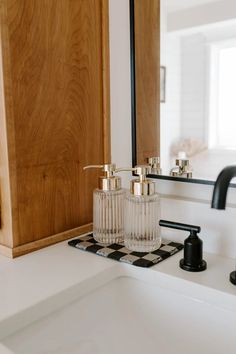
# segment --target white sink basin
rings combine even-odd
[[[155,354],[235,354],[236,302],[234,296],[226,294],[180,279],[168,275],[132,267],[120,266],[106,272],[101,273],[100,277],[93,278],[83,286],[83,292],[79,291],[79,287],[72,292],[71,303],[67,297],[67,303],[63,308],[58,308],[58,301],[55,297],[56,308],[50,307],[54,312],[9,335],[2,340],[2,344],[14,353],[25,354]],[[47,305],[38,304],[37,314],[41,314],[40,307]]]

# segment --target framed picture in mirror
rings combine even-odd
[[[160,101],[161,103],[165,103],[166,101],[166,68],[165,66],[161,66],[160,69]]]

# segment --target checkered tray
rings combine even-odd
[[[97,255],[105,257],[130,264],[141,267],[150,267],[156,264],[173,255],[183,249],[183,245],[179,243],[173,242],[166,240],[162,240],[162,245],[158,250],[151,252],[135,252],[131,251],[124,246],[124,244],[115,244],[117,243],[103,245],[99,243],[93,238],[93,233],[70,241],[69,240],[68,244],[79,249],[97,254]]]

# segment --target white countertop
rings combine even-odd
[[[67,245],[67,241],[57,244],[23,256],[15,259],[9,259],[0,255],[0,282],[1,286],[0,297],[0,322],[5,319],[25,309],[80,282],[99,273],[104,270],[114,266],[114,262],[95,255],[80,251]]]
[[[1,287],[0,296],[0,322],[22,310],[62,291],[84,280],[94,276],[104,270],[120,265],[121,263],[79,250],[67,245],[67,241],[65,241],[15,259],[9,259],[0,255],[0,283]],[[179,268],[178,264],[179,260],[183,255],[182,251],[177,254],[146,270],[149,272],[160,272],[213,288],[231,294],[236,295],[236,287],[229,282],[229,273],[233,270],[234,264],[234,260],[210,254],[205,254],[204,257],[208,264],[208,268],[205,272],[196,273],[186,272]],[[121,265],[128,267],[135,267],[130,265]]]
[[[69,289],[71,289],[79,284],[104,272],[117,270],[125,268],[129,272],[133,272],[136,267],[111,260],[68,246],[66,241],[65,241],[13,260],[0,256],[0,326],[5,323],[14,316],[33,306]],[[182,251],[175,255],[156,265],[150,268],[142,270],[144,278],[149,278],[157,274],[178,278],[191,283],[191,289],[195,286],[203,286],[208,288],[210,292],[216,292],[217,301],[220,302],[220,294],[225,293],[231,297],[236,294],[236,287],[229,282],[229,273],[234,269],[234,260],[210,254],[205,254],[203,258],[207,261],[208,267],[206,271],[198,273],[192,273],[184,271],[179,268],[179,260],[183,255]],[[0,351],[2,354],[1,347],[0,343]]]

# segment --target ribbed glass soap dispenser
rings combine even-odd
[[[116,171],[116,164],[105,164],[103,165],[92,165],[84,167],[84,169],[95,168],[102,168],[104,172],[104,175],[99,177],[99,188],[95,189],[93,195],[93,235],[95,240],[100,243],[118,243],[124,241],[124,202],[125,190],[121,186],[121,178],[114,175]]]
[[[146,175],[151,173],[151,167],[147,165],[141,165],[131,169],[140,177],[137,179],[132,179],[130,186],[130,193],[126,194],[125,201],[125,214],[124,218],[125,240],[125,246],[132,251],[143,252],[151,252],[161,247],[161,241],[159,224],[160,214],[160,200],[159,195],[155,193],[155,184],[151,179],[147,179]]]

